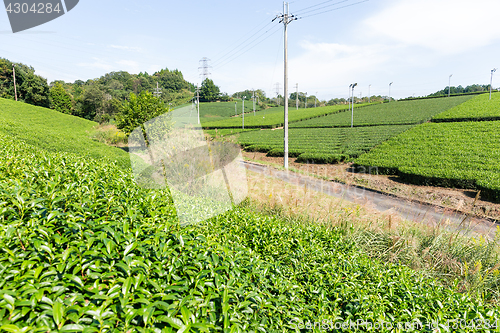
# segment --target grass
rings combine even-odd
[[[130,165],[130,159],[127,153],[120,149],[107,146],[97,142],[97,138],[100,134],[97,130],[98,124],[81,118],[65,114],[52,110],[6,99],[0,98],[0,133],[5,134],[49,151],[60,152],[68,152],[83,156],[88,156],[97,159],[104,158],[111,161],[115,161],[121,166],[125,168]]]
[[[452,232],[446,230],[446,220],[434,225],[427,225],[403,220],[393,212],[383,213],[314,191],[303,186],[290,184],[255,173],[249,173],[249,192],[252,203],[258,210],[293,220],[310,221],[321,225],[338,228],[344,232],[345,238],[351,240],[373,258],[387,262],[402,264],[433,278],[448,288],[454,288],[481,297],[487,294],[494,303],[500,302],[500,250],[497,239],[488,241],[480,235],[472,232],[465,222],[460,231]],[[500,236],[500,227],[497,227],[497,236]]]

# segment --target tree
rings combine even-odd
[[[206,78],[202,83],[200,91],[200,101],[211,102],[215,101],[219,98],[220,94],[220,90],[218,86],[216,86],[212,80],[208,78]]]
[[[127,101],[120,112],[116,115],[117,127],[123,131],[126,135],[129,135],[137,128],[141,127],[145,138],[146,131],[143,124],[149,121],[171,111],[161,100],[153,96],[150,92],[143,91],[138,95],[131,93],[130,96],[129,101]],[[169,121],[155,124],[155,129],[148,129],[148,133],[149,137],[156,140],[161,139],[166,132],[174,125]],[[167,118],[163,117],[162,120]]]
[[[97,114],[101,113],[103,107],[104,95],[102,91],[94,83],[93,85],[87,86],[82,93],[78,102],[78,106],[75,111],[74,115],[90,120],[94,120]]]
[[[71,114],[73,109],[73,100],[71,94],[67,93],[63,86],[60,82],[56,82],[50,90],[49,94],[51,107],[57,111],[67,114]]]

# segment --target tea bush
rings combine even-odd
[[[497,320],[500,312],[484,299],[478,299],[441,286],[435,281],[405,267],[372,260],[342,234],[346,231],[252,212],[249,208],[242,207],[194,226],[180,227],[171,201],[166,191],[141,189],[135,185],[131,175],[115,165],[60,152],[49,152],[5,136],[0,136],[0,331],[13,332],[189,332],[277,332],[300,331],[294,323],[323,320],[342,321],[430,322],[438,319],[443,325],[448,320]]]

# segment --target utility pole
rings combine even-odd
[[[293,21],[298,19],[293,15],[290,16],[289,11],[289,3],[283,2],[283,14],[276,17],[273,21],[280,17],[280,23],[284,23],[284,166],[288,171],[288,32],[288,25]]]
[[[354,89],[357,85],[357,83],[355,83],[351,85],[352,87],[352,104],[351,121],[351,128],[353,128],[353,119],[354,103]]]
[[[200,124],[200,111],[199,107],[200,103],[199,98],[199,88],[197,83],[197,90],[196,88],[197,98],[197,112],[198,124]]]
[[[307,91],[305,94],[305,109],[307,109]]]
[[[163,89],[159,88],[159,84],[157,81],[157,86],[154,92],[153,91],[153,95],[157,98],[159,98],[162,93],[161,90]]]
[[[492,88],[492,81],[493,73],[496,72],[497,68],[493,68],[495,69],[491,70],[491,74],[490,85],[490,95],[489,99],[491,100]]]
[[[201,64],[199,68],[201,71],[200,75],[202,79],[202,83],[203,82],[208,78],[208,76],[212,74],[208,70],[212,67],[208,65],[208,62],[211,61],[211,60],[205,57],[200,60],[200,62]]]
[[[244,112],[245,114],[244,109],[244,103],[246,96],[243,96],[242,103],[242,129],[244,129]]]
[[[451,78],[453,74],[449,75],[449,88],[448,97],[450,97],[451,89]]]
[[[352,84],[350,84],[349,86],[349,90],[348,105],[348,110],[352,109],[351,108],[351,103],[350,105],[351,101],[351,92]]]
[[[15,96],[15,100],[18,101],[17,96],[16,78],[15,75],[15,64],[13,64],[13,72],[14,84]]]
[[[389,104],[391,101],[391,87],[393,83],[392,81],[389,85]]]
[[[299,94],[298,89],[298,82],[296,85],[296,107],[297,111],[299,107],[299,103],[298,94]]]
[[[255,117],[256,108],[255,101],[255,90],[253,90],[253,98],[252,96],[253,100],[253,111]]]
[[[317,105],[316,101],[317,103],[317,96],[318,92],[316,92],[315,99],[315,109]]]
[[[370,93],[371,83],[369,86],[369,91],[368,95],[369,99],[369,104],[370,102],[371,97],[369,96],[371,96]]]

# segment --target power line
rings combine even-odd
[[[330,0],[311,6],[310,6],[301,10],[297,11],[297,15],[300,15],[315,11],[333,6],[346,2],[350,1],[352,0],[343,0],[323,7],[310,10],[308,10],[308,9],[316,7],[326,3],[334,1],[335,0]]]
[[[216,60],[215,59],[214,64],[222,62],[225,59],[229,57],[231,57],[232,54],[236,52],[237,53],[239,48],[254,37],[256,35],[260,32],[265,29],[272,24],[270,23],[268,23],[256,32],[246,39],[244,40],[222,56]]]
[[[361,1],[351,4],[339,7],[329,10],[324,11],[322,12],[316,13],[309,15],[301,17],[299,18],[301,19],[322,14],[329,12],[338,10],[353,6],[370,1],[371,0],[365,0]]]
[[[215,69],[220,68],[233,61],[253,48],[266,40],[277,33],[280,29],[277,29],[273,28],[258,36],[261,37],[268,33],[272,31],[272,33],[264,38],[263,39],[254,41],[255,44],[251,44],[244,48],[239,51],[240,53],[235,54],[235,55],[223,62],[219,64],[214,67]]]

